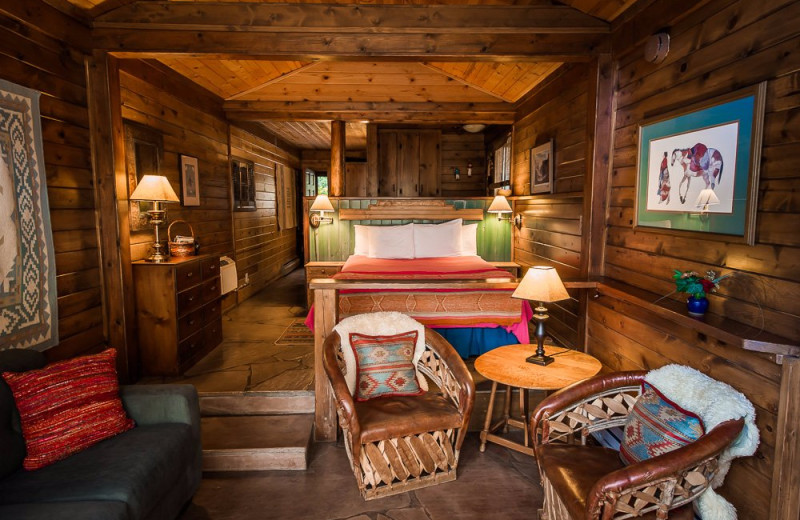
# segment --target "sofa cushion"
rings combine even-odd
[[[193,441],[191,426],[186,424],[160,424],[141,426],[100,442],[68,458],[33,472],[21,470],[4,479],[0,488],[0,504],[103,500],[125,502],[130,518],[146,518],[149,513],[180,479],[186,468],[196,457],[197,444]]]
[[[624,437],[621,443],[619,453],[623,463],[630,464],[651,458],[688,445],[699,439],[705,433],[703,421],[697,415],[682,408],[662,395],[656,387],[646,382],[642,382],[642,393],[628,415],[624,428]]]
[[[11,390],[0,376],[0,454],[0,479],[12,473],[21,467],[25,454],[25,445],[19,422],[19,417]],[[0,352],[0,373],[8,371],[13,372],[22,372],[40,368],[45,365],[45,357],[41,352],[24,349],[9,349]]]
[[[0,506],[0,518],[5,518],[17,520],[125,520],[129,518],[125,503],[116,501],[81,501],[79,502],[45,503],[29,503]]]
[[[364,443],[411,435],[422,432],[428,432],[462,427],[463,418],[454,404],[449,399],[438,393],[428,392],[418,396],[394,396],[355,402],[355,409],[361,428],[360,442]],[[398,420],[403,418],[407,420]]]
[[[27,453],[22,465],[29,470],[38,469],[53,463],[111,436],[116,435],[133,427],[133,421],[127,417],[119,397],[119,386],[115,366],[116,350],[108,349],[101,353],[53,363],[42,369],[20,373],[4,372],[3,377],[11,388],[20,414]]]

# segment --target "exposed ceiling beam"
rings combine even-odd
[[[310,121],[339,119],[378,122],[395,122],[418,123],[432,122],[451,123],[465,123],[469,122],[499,124],[512,124],[514,119],[513,106],[507,103],[433,103],[359,102],[279,102],[257,101],[226,101],[223,107],[230,120],[263,120]]]
[[[561,6],[455,6],[363,5],[161,2],[132,3],[95,19],[93,33],[95,47],[117,53],[121,57],[132,57],[137,54],[157,58],[159,54],[182,55],[209,54],[227,59],[240,59],[258,56],[274,59],[314,60],[354,58],[423,61],[439,60],[532,61],[584,61],[609,48],[609,24],[569,7]]]

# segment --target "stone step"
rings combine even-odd
[[[203,470],[210,472],[258,471],[269,470],[306,470],[313,426],[313,414],[286,414],[282,415],[223,416],[202,417]]]
[[[238,392],[208,392],[200,393],[199,398],[201,415],[205,417],[214,416],[246,416],[314,413],[314,391],[254,391],[246,392],[240,391]]]

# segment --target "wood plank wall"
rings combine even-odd
[[[800,234],[796,233],[800,223],[800,100],[797,93],[800,82],[800,1],[766,0],[762,2],[719,0],[704,2],[656,2],[614,31],[617,108],[614,141],[605,276],[664,295],[674,289],[671,279],[672,269],[733,274],[711,298],[711,312],[796,340],[800,335]],[[758,204],[756,245],[749,246],[700,238],[635,231],[632,227],[637,146],[637,124],[648,117],[766,80],[768,91]],[[653,368],[672,362],[690,365],[741,390],[756,407],[762,442],[756,456],[734,462],[721,493],[735,504],[740,518],[767,518],[774,461],[781,371],[764,355],[743,351],[689,332],[642,309],[604,296],[590,303],[588,321],[589,351],[614,370]],[[642,60],[643,38],[664,26],[671,27],[671,51],[665,62],[657,66]]]
[[[95,197],[92,177],[86,81],[82,50],[60,38],[65,26],[75,31],[75,37],[88,36],[88,29],[83,30],[77,23],[44,4],[36,20],[19,19],[0,8],[0,74],[4,79],[42,92],[40,102],[44,157],[56,262],[60,343],[47,351],[48,359],[55,360],[100,350],[106,338],[103,320],[101,276],[95,210]]]
[[[188,86],[175,83],[180,80],[158,68],[142,62],[123,60],[121,64],[120,80],[123,118],[150,127],[163,135],[164,150],[161,173],[169,179],[175,192],[180,194],[179,156],[183,154],[198,158],[201,206],[185,207],[179,204],[167,205],[169,221],[184,220],[191,225],[202,253],[233,256],[233,239],[230,196],[230,179],[228,164],[228,125],[222,115],[220,105],[200,94],[192,96]],[[131,233],[131,256],[133,261],[142,259],[149,255],[153,239],[152,229]],[[187,234],[188,230],[184,225],[176,226],[173,233]]]
[[[445,128],[442,132],[441,143],[441,160],[440,193],[442,197],[450,197],[487,196],[486,152],[483,133],[470,134],[460,132]],[[455,180],[453,167],[458,167],[460,171],[460,180]],[[473,165],[471,177],[466,174],[469,162]]]
[[[538,88],[520,104],[513,130],[512,149],[512,192],[516,197],[515,212],[523,215],[522,227],[514,230],[513,247],[515,261],[524,267],[535,265],[552,265],[563,279],[578,279],[580,275],[583,198],[583,183],[587,166],[586,157],[587,122],[590,115],[587,100],[589,66],[585,65],[567,66],[556,73],[554,78]],[[570,346],[578,345],[580,338],[578,327],[579,308],[577,298],[549,305],[548,332],[561,342]],[[554,139],[554,176],[553,193],[530,196],[530,149],[545,143],[550,139]]]
[[[254,166],[257,211],[249,212],[233,212],[235,252],[239,285],[243,286],[246,274],[250,283],[238,292],[237,296],[239,304],[280,276],[285,265],[298,258],[296,253],[297,235],[296,228],[278,230],[276,204],[276,168],[297,168],[300,164],[298,158],[259,137],[232,125],[230,140],[232,156],[252,161]]]

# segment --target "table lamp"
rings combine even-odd
[[[527,272],[512,295],[513,298],[529,300],[539,302],[533,317],[536,322],[535,334],[537,341],[537,350],[535,354],[527,358],[527,362],[545,366],[553,362],[553,358],[545,355],[544,347],[545,331],[545,322],[549,317],[544,303],[568,299],[569,296],[557,272],[553,267],[545,266],[532,266]]]
[[[147,212],[151,222],[155,228],[155,240],[152,255],[145,260],[149,262],[159,263],[167,261],[168,257],[165,253],[159,237],[159,225],[166,222],[166,210],[163,206],[164,203],[175,203],[180,201],[178,197],[166,177],[157,175],[144,175],[129,198],[132,201],[148,201],[153,202],[153,208]]]

